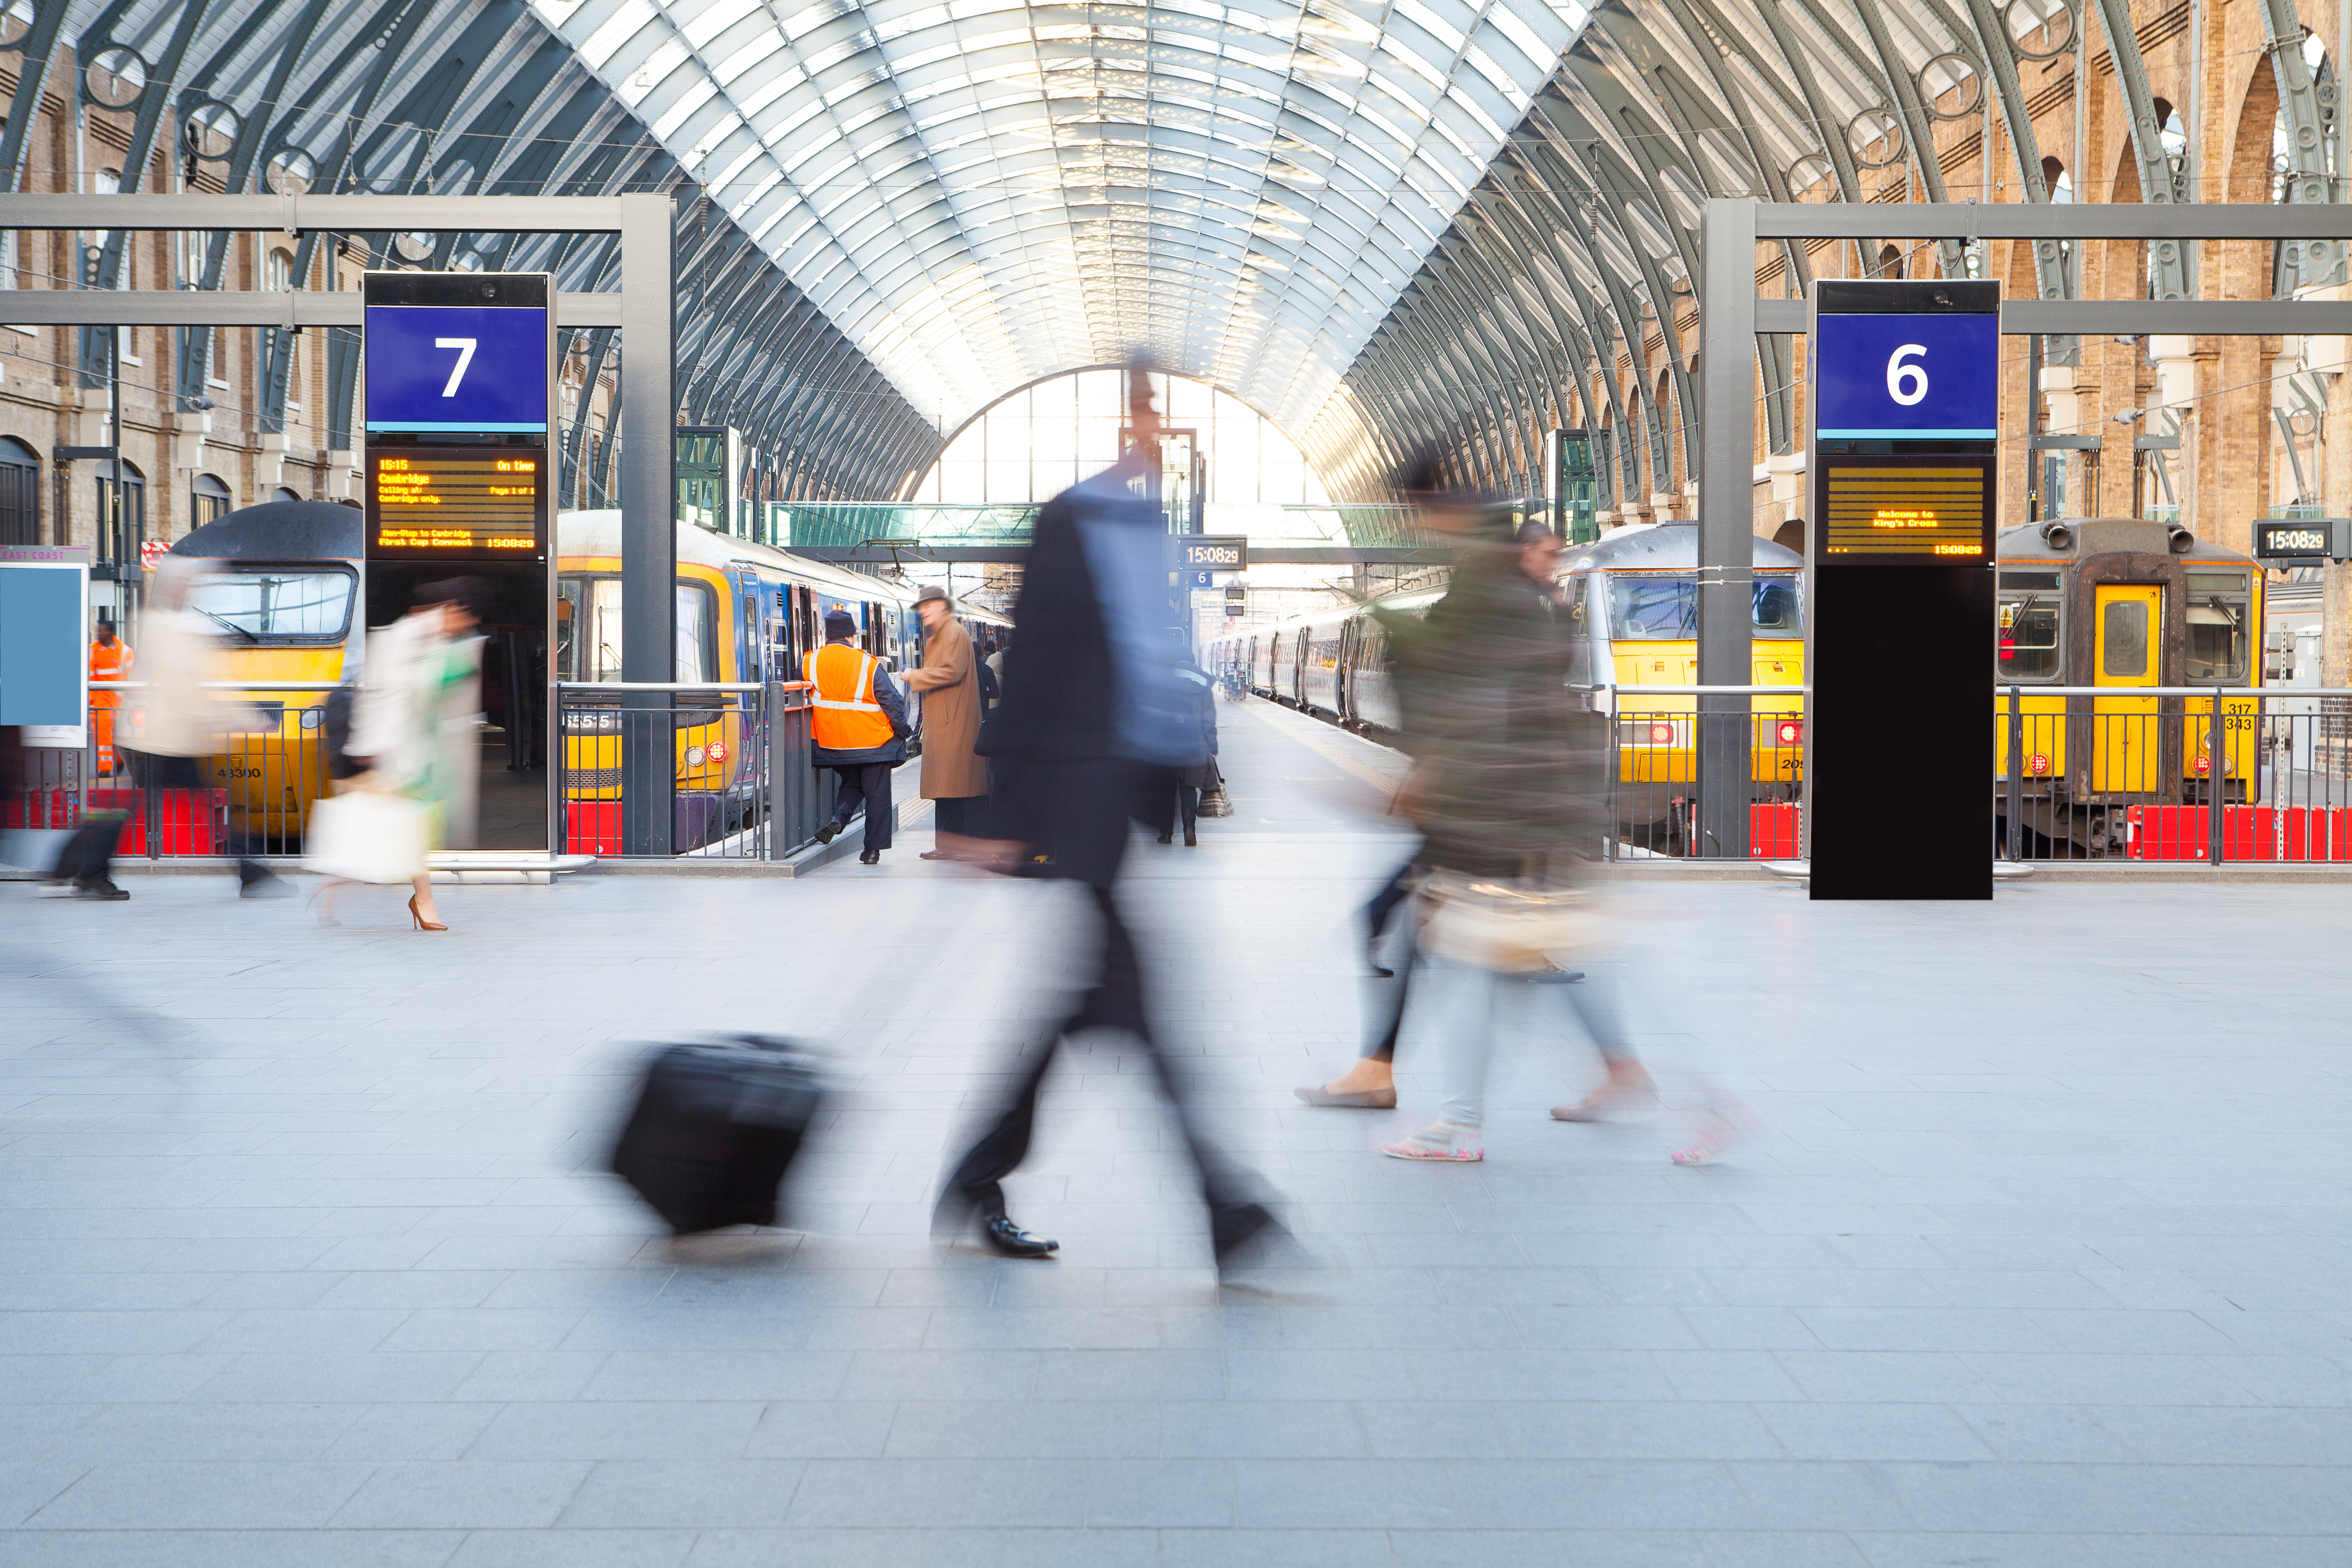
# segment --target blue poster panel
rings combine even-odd
[[[366,430],[375,432],[543,434],[549,429],[548,319],[544,310],[511,307],[436,306],[370,306],[365,310]]]
[[[1816,435],[1822,439],[1995,439],[1998,436],[2000,334],[1997,314],[1832,314],[1825,310],[1817,316],[1811,375],[1816,399]]]

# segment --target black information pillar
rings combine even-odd
[[[462,578],[475,581],[480,610],[481,699],[485,718],[475,771],[454,784],[446,821],[449,848],[549,851],[553,816],[550,767],[553,719],[549,671],[555,537],[550,437],[553,378],[553,281],[547,273],[370,272],[363,277],[366,443],[367,626],[382,628],[425,603],[433,584]]]
[[[1974,900],[1992,896],[1994,546],[1999,408],[1999,284],[1991,281],[1820,281],[1813,310],[1810,684],[1811,897],[1821,900]]]

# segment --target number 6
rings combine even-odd
[[[1885,383],[1889,396],[1898,405],[1908,406],[1920,403],[1927,394],[1929,383],[1923,364],[1906,363],[1906,356],[1926,354],[1926,345],[1913,343],[1898,346],[1887,363]]]

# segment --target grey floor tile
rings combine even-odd
[[[334,1523],[350,1528],[437,1528],[499,1529],[543,1528],[556,1522],[591,1469],[584,1462],[456,1460],[452,1461],[397,1461],[381,1465],[337,1515]]]
[[[1203,1122],[1282,1195],[1306,1256],[1240,1292],[1213,1287],[1189,1172],[1139,1057],[1086,1039],[1055,1069],[1015,1208],[1064,1239],[1062,1260],[1036,1268],[929,1245],[927,1205],[963,1123],[1003,1087],[1002,1048],[1072,975],[1013,967],[1074,928],[1067,890],[959,877],[903,855],[793,882],[596,876],[549,889],[451,888],[460,940],[433,947],[385,929],[316,931],[289,908],[220,904],[218,882],[148,877],[106,928],[152,955],[231,915],[247,968],[235,980],[84,957],[99,910],[44,904],[11,950],[200,1024],[166,1079],[85,1018],[71,985],[12,969],[0,997],[0,1562],[88,1568],[341,1563],[1160,1568],[1166,1564],[1910,1568],[1958,1562],[2082,1568],[2336,1568],[2347,1550],[2352,1221],[2340,1030],[2352,977],[2276,947],[2281,909],[2318,948],[2352,937],[2352,906],[2313,889],[2040,884],[1979,908],[1813,905],[1781,886],[1662,887],[1634,935],[1638,1040],[1667,1083],[1667,1113],[1646,1125],[1560,1129],[1540,1111],[1591,1079],[1582,1047],[1519,1038],[1498,1056],[1486,1164],[1440,1172],[1379,1159],[1378,1119],[1307,1110],[1288,1091],[1351,1055],[1361,1017],[1351,910],[1402,850],[1335,818],[1300,781],[1329,764],[1291,732],[1381,753],[1257,703],[1225,714],[1230,769],[1276,822],[1221,821],[1194,854],[1139,852],[1131,901]],[[796,1173],[799,1230],[672,1242],[600,1166],[643,1041],[732,1026],[790,1028],[833,1048],[835,1105]],[[1664,1160],[1701,1065],[1744,1097],[1762,1125],[1724,1165],[1684,1172]],[[2198,984],[2065,958],[2088,929],[2119,951],[2157,950],[2191,928],[2212,954]],[[701,976],[772,971],[783,931],[799,976],[782,1026],[772,989],[699,985]],[[875,931],[930,932],[921,962],[876,968]],[[1425,1103],[1433,1079],[1407,1041],[1406,1097]],[[2049,1026],[2018,1037],[2021,997]]]

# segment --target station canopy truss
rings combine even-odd
[[[1701,466],[1694,342],[1702,205],[1712,196],[1843,203],[2068,200],[2044,169],[2052,84],[2072,65],[2116,84],[2139,201],[2195,201],[2216,176],[2151,91],[2142,50],[2170,47],[2173,8],[2108,0],[1163,0],[1152,5],[1013,5],[995,0],[14,0],[0,6],[0,42],[24,62],[0,149],[13,189],[45,188],[26,156],[40,97],[103,83],[152,128],[166,105],[189,131],[196,188],[466,193],[680,192],[680,420],[733,426],[785,462],[782,500],[900,500],[956,431],[999,398],[1045,377],[1141,357],[1235,395],[1290,434],[1339,501],[1381,501],[1402,461],[1437,449],[1451,478],[1517,497],[1538,493],[1544,430],[1591,428],[1603,493],[1656,495]],[[2345,127],[2331,71],[2289,0],[2252,0],[2280,119],[2279,200],[2328,200],[2344,188]],[[599,239],[362,236],[378,254],[414,264],[556,269],[565,289],[597,289],[617,261]],[[1764,441],[1781,453],[1797,438],[1789,339],[1763,337]],[[2043,300],[2083,297],[2072,248],[2032,246],[2032,290]],[[2155,297],[2198,297],[2194,245],[2151,247]],[[1901,247],[1908,275],[1967,275],[1980,263],[1954,240]],[[2341,282],[2342,247],[2318,243],[2288,263],[2281,290]],[[1766,287],[1801,297],[1818,259],[1792,240]],[[1862,277],[1886,264],[1866,238],[1838,270]],[[1967,166],[1982,181],[1951,189],[1946,169]]]

